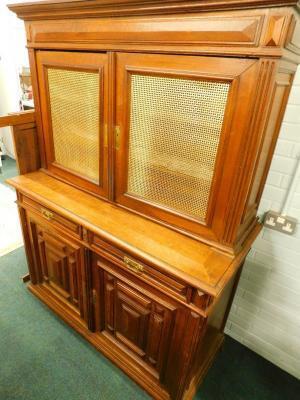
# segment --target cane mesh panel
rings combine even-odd
[[[50,99],[51,117],[53,138],[55,157],[56,162],[73,172],[97,183],[99,182],[99,77],[98,73],[60,69],[48,68],[48,75],[49,93]]]
[[[189,79],[171,78],[133,74],[131,78],[131,101],[129,151],[128,193],[151,202],[200,219],[204,219],[206,215],[217,153],[229,89],[230,85],[226,83],[203,81]]]

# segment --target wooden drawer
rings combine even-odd
[[[105,251],[105,257],[109,259],[134,276],[136,276],[141,280],[149,284],[159,290],[163,292],[186,302],[188,302],[191,295],[191,290],[186,283],[158,270],[151,266],[133,258],[119,249],[109,244],[96,235],[90,232],[89,235],[89,240],[93,249],[102,255]]]
[[[211,295],[190,285],[187,283],[172,276],[160,271],[154,267],[133,257],[103,240],[98,236],[91,232],[88,232],[88,240],[93,250],[106,258],[139,279],[166,294],[187,304],[196,311],[200,311],[201,315],[209,307],[213,299]]]
[[[57,228],[58,228],[64,232],[67,231],[75,237],[81,239],[81,226],[68,219],[55,212],[47,207],[44,206],[26,196],[22,196],[21,204],[25,208],[33,211]]]

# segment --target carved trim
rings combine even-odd
[[[298,55],[300,55],[300,22],[296,20],[295,16],[294,16],[290,25],[289,30],[287,34],[286,49]],[[299,4],[299,13],[300,11],[300,2]]]
[[[82,237],[83,241],[87,243],[88,244],[90,243],[88,231],[85,227],[82,227]]]
[[[78,43],[109,44],[113,43],[122,44],[160,44],[165,46],[169,44],[217,45],[252,46],[257,46],[262,26],[264,13],[256,15],[247,15],[239,13],[232,15],[222,14],[211,16],[196,14],[189,16],[176,16],[137,18],[117,18],[89,20],[49,21],[46,25],[42,22],[34,22],[28,23],[28,30],[30,34],[28,41],[34,43]],[[180,39],[177,38],[180,33]]]
[[[276,79],[273,90],[273,94],[272,99],[278,95],[277,91],[281,88],[283,91],[280,103],[278,107],[278,112],[275,116],[274,126],[272,134],[271,145],[268,152],[269,155],[264,166],[263,178],[260,181],[260,183],[255,200],[256,207],[258,207],[262,194],[265,184],[275,148],[282,122],[288,99],[292,85],[294,74],[292,73],[285,73],[285,77],[283,79],[283,74],[279,69]],[[270,113],[267,117],[271,117],[274,105],[272,102],[272,107],[270,107]],[[268,118],[266,125],[265,131],[267,131],[269,127],[270,122]]]
[[[37,20],[67,18],[101,17],[118,16],[145,15],[170,14],[191,12],[225,10],[266,7],[296,6],[297,0],[200,0],[197,1],[193,0],[166,0],[164,1],[158,0],[77,0],[73,1],[67,0],[62,1],[56,0],[51,1],[35,2],[20,4],[12,4],[7,7],[11,10],[16,13],[18,17],[24,20]]]
[[[223,237],[224,243],[231,243],[234,239],[236,233],[235,231],[239,225],[237,222],[238,219],[242,220],[244,207],[243,200],[245,193],[239,190],[240,187],[247,187],[249,191],[249,183],[251,178],[257,155],[253,157],[252,151],[255,151],[257,143],[262,140],[262,130],[266,117],[266,111],[269,107],[266,107],[266,102],[269,102],[268,95],[272,89],[272,84],[276,62],[268,59],[262,61],[259,74],[260,79],[257,86],[256,97],[258,99],[254,105],[254,108],[252,114],[254,116],[251,121],[243,146],[243,155],[241,155],[242,164],[238,167],[240,172],[232,186],[233,188],[231,198],[228,204],[236,205],[228,209],[228,219],[231,223],[228,223]]]
[[[264,41],[264,45],[267,46],[277,46],[280,44],[284,26],[286,18],[285,16],[278,15],[274,15],[269,18],[268,26],[266,34]]]
[[[28,223],[27,218],[26,211],[23,207],[19,206],[18,205],[18,209],[21,226],[23,238],[24,240],[25,250],[27,261],[30,278],[30,279],[33,284],[37,283],[37,276],[35,266],[34,257],[30,240],[30,236]],[[22,196],[21,195],[17,190],[17,194],[18,198]]]

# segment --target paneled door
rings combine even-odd
[[[84,293],[83,282],[85,282],[84,273],[84,256],[82,247],[74,242],[62,237],[54,230],[47,227],[42,223],[31,213],[27,213],[28,217],[28,225],[30,228],[30,236],[34,254],[37,282],[49,295],[62,303],[77,314],[83,319],[87,320],[87,310],[84,298]]]
[[[175,55],[133,54],[117,53],[116,100],[117,104],[115,138],[116,158],[115,174],[116,178],[115,200],[123,206],[213,240],[222,237],[226,224],[227,209],[231,186],[238,168],[243,143],[251,115],[252,94],[254,93],[259,62],[253,60]]]
[[[37,65],[40,93],[40,97],[44,135],[44,141],[46,168],[52,173],[82,188],[107,198],[108,190],[108,163],[107,112],[108,97],[107,72],[107,54],[46,51],[37,51]]]
[[[104,335],[125,350],[128,355],[139,362],[141,366],[162,382],[164,378],[169,348],[173,333],[172,328],[178,315],[176,304],[162,300],[133,280],[123,275],[119,268],[102,257],[94,255],[93,260],[93,281],[95,328],[97,333]]]

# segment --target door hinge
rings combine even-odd
[[[118,150],[119,150],[120,146],[121,131],[119,126],[115,126],[115,149]]]

